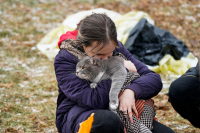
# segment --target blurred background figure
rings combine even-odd
[[[173,82],[170,87],[169,90],[169,101],[172,105],[173,108],[184,118],[190,121],[191,124],[196,127],[200,128],[200,121],[199,123],[200,117],[200,100],[199,75],[199,63],[194,67],[190,68],[188,71],[179,78],[174,81]]]

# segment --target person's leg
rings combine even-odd
[[[193,126],[198,127],[200,128],[200,121],[199,123],[200,117],[200,96],[199,83],[199,79],[193,76],[191,76],[187,75],[180,78],[179,78],[173,82],[170,86],[168,96],[169,94],[169,101],[175,110],[184,118],[189,120]]]
[[[153,127],[152,132],[155,133],[174,133],[174,131],[170,128],[154,120],[153,123]]]
[[[124,133],[124,128],[123,124],[120,119],[118,115],[115,113],[111,111],[105,110],[98,110],[93,113],[95,113],[94,116],[94,120],[92,125],[91,132],[89,133]]]

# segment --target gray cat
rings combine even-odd
[[[109,103],[109,109],[115,112],[119,104],[118,101],[118,95],[125,81],[127,73],[126,69],[124,65],[124,59],[121,57],[117,56],[113,56],[106,60],[103,60],[93,57],[84,56],[83,58],[78,61],[76,68],[76,74],[79,78],[88,80],[88,81],[92,82],[90,85],[91,88],[95,89],[98,83],[103,80],[106,79],[111,79],[112,81],[111,87],[109,95],[110,102]]]

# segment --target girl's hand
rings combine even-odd
[[[125,89],[125,90],[121,96],[120,95],[119,102],[119,110],[123,111],[126,115],[128,113],[130,120],[131,123],[133,123],[132,112],[133,110],[138,118],[138,113],[135,106],[135,92],[133,90],[129,89]]]
[[[137,70],[134,64],[130,61],[124,60],[124,64],[126,68],[130,71],[135,72],[137,72]]]

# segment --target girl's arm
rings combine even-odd
[[[61,50],[58,54],[55,59],[54,66],[58,84],[59,87],[67,97],[78,104],[79,106],[90,109],[104,109],[108,107],[109,101],[109,92],[111,84],[111,80],[104,80],[98,84],[98,86],[94,89],[90,88],[90,83],[85,80],[83,80],[77,77],[75,73],[77,61],[76,58],[69,53],[65,50]]]
[[[135,100],[138,99],[147,99],[151,98],[159,93],[162,88],[162,84],[160,76],[154,72],[149,69],[148,68],[148,67],[139,61],[135,59],[125,47],[119,41],[120,48],[118,52],[120,52],[129,60],[133,63],[129,65],[128,69],[132,71],[137,71],[140,75],[141,77],[133,81],[131,85],[127,86],[123,93],[120,97],[119,100],[120,104],[119,105],[119,109],[128,113],[130,120],[131,123],[133,123],[132,115],[132,111],[133,111],[137,114],[135,115],[138,116],[138,113],[135,106]],[[134,68],[130,68],[131,65]]]
[[[137,71],[140,75],[141,77],[133,81],[131,85],[127,86],[127,87],[135,92],[135,98],[138,99],[147,99],[151,98],[155,96],[161,91],[162,87],[162,82],[160,76],[148,68],[146,65],[139,61],[134,58],[129,51],[125,48],[121,42],[119,42],[120,47],[119,50],[123,55],[135,65]]]

